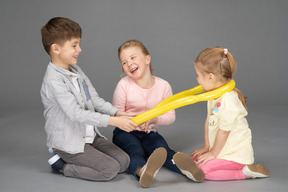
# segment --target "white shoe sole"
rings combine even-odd
[[[190,179],[196,182],[201,182],[205,179],[205,175],[203,171],[199,168],[191,157],[184,153],[177,152],[173,157],[173,163],[175,163],[177,167],[181,170],[181,172],[185,175]]]
[[[158,148],[151,154],[146,163],[140,177],[140,185],[145,188],[150,187],[156,175],[165,162],[167,157],[167,152],[165,148],[161,147],[159,148]]]
[[[246,176],[248,176],[254,178],[264,178],[269,177],[269,172],[265,166],[261,164],[257,164],[259,165],[245,165],[242,170],[243,174]]]

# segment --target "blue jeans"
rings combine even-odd
[[[173,171],[178,173],[182,173],[177,166],[173,164],[171,160],[172,160],[173,156],[176,152],[170,149],[167,143],[163,137],[157,132],[153,132],[147,133],[140,131],[126,132],[116,127],[113,133],[113,142],[128,154],[130,158],[130,164],[128,169],[132,174],[136,176],[136,171],[141,168],[146,164],[148,158],[156,148],[162,147],[167,150],[167,158],[164,166]]]

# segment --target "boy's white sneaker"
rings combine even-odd
[[[48,162],[54,170],[59,171],[57,172],[63,173],[64,167],[66,164],[66,162],[57,154],[55,155],[48,160]]]

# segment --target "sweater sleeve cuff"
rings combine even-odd
[[[102,115],[101,121],[100,122],[99,127],[107,127],[109,123],[110,117],[109,115]]]
[[[113,108],[110,113],[111,116],[115,116],[116,112],[120,110],[119,109],[114,107]]]

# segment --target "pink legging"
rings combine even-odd
[[[242,168],[246,165],[238,163],[235,162],[222,159],[215,159],[205,163],[204,165],[199,166],[205,174],[205,179],[210,180],[236,180],[245,179],[245,177],[242,171]]]

